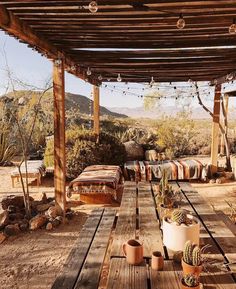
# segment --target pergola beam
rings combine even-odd
[[[46,40],[42,37],[38,36],[26,23],[22,21],[10,11],[9,11],[2,5],[0,5],[0,28],[4,29],[8,34],[12,35],[21,41],[26,43],[33,48],[37,50],[46,57],[50,59],[63,59],[64,63],[65,70],[85,80],[85,73],[81,72],[77,64],[72,58],[67,56],[64,52],[60,51],[57,47]],[[97,83],[91,79],[90,79],[91,83]]]

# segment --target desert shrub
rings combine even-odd
[[[160,147],[160,148],[164,150],[169,149],[177,157],[181,155],[188,154],[190,145],[192,139],[195,134],[194,129],[194,121],[190,117],[189,113],[181,112],[175,117],[165,116],[160,122],[157,129],[157,134],[158,138],[157,143]]]
[[[75,178],[82,172],[84,168],[90,165],[99,164],[116,165],[120,165],[124,163],[126,155],[124,146],[123,146],[118,139],[113,136],[103,132],[100,135],[99,142],[97,142],[97,137],[92,131],[78,128],[79,127],[74,127],[66,131],[66,143],[67,165],[67,178]],[[46,166],[53,166],[54,157],[53,156],[53,138],[47,142],[44,160]]]
[[[9,141],[8,134],[6,133],[0,133],[0,165],[2,165],[2,166],[10,164],[16,152],[16,148],[14,144]]]

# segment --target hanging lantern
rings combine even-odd
[[[91,13],[96,13],[98,10],[98,5],[96,1],[91,1],[89,4],[88,8]]]
[[[183,17],[182,13],[181,13],[178,20],[176,25],[178,29],[183,29],[185,26],[185,21]]]
[[[89,67],[88,66],[86,74],[87,74],[89,77],[92,73]]]
[[[98,77],[98,80],[101,81],[102,81],[102,78],[103,80],[101,73]]]
[[[151,87],[155,84],[154,77],[152,75],[150,83],[150,87]]]

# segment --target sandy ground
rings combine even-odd
[[[81,205],[77,200],[74,208],[76,211],[76,216],[66,225],[62,225],[50,232],[43,229],[35,232],[29,232],[7,239],[4,243],[0,245],[0,289],[46,289],[50,287],[62,266],[76,239],[88,215],[95,206],[89,205]],[[224,184],[213,184],[191,183],[199,192],[203,196],[207,202],[214,205],[216,210],[220,210],[229,213],[228,205],[223,200],[227,200],[235,203],[236,199],[236,181]],[[5,167],[0,167],[0,199],[9,194],[21,194],[20,186],[13,189],[11,185],[10,172],[13,168]],[[35,186],[31,186],[31,194],[35,199],[39,199],[42,192],[46,192],[48,196],[53,195],[53,179],[50,177],[45,177],[39,189]]]

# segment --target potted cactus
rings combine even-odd
[[[197,277],[191,274],[188,274],[183,277],[181,281],[182,285],[182,289],[186,289],[190,288],[195,289],[200,289],[200,285],[199,281]]]
[[[185,244],[183,252],[182,265],[184,275],[191,274],[196,275],[198,278],[202,270],[203,259],[201,253],[203,252],[202,251],[198,245],[196,245],[189,240],[185,243]],[[206,247],[206,246],[202,248],[202,249]]]
[[[173,210],[173,209],[178,207],[178,201],[181,199],[179,191],[174,191],[172,187],[168,182],[168,178],[167,174],[165,170],[163,170],[161,180],[160,180],[158,192],[156,198],[159,209],[160,218],[162,219],[164,216],[168,215],[170,216]]]
[[[167,216],[163,217],[163,242],[166,247],[174,251],[183,251],[185,243],[189,240],[198,245],[200,237],[200,223],[198,219],[189,213],[185,210],[181,209],[176,209],[172,212],[171,217]]]

